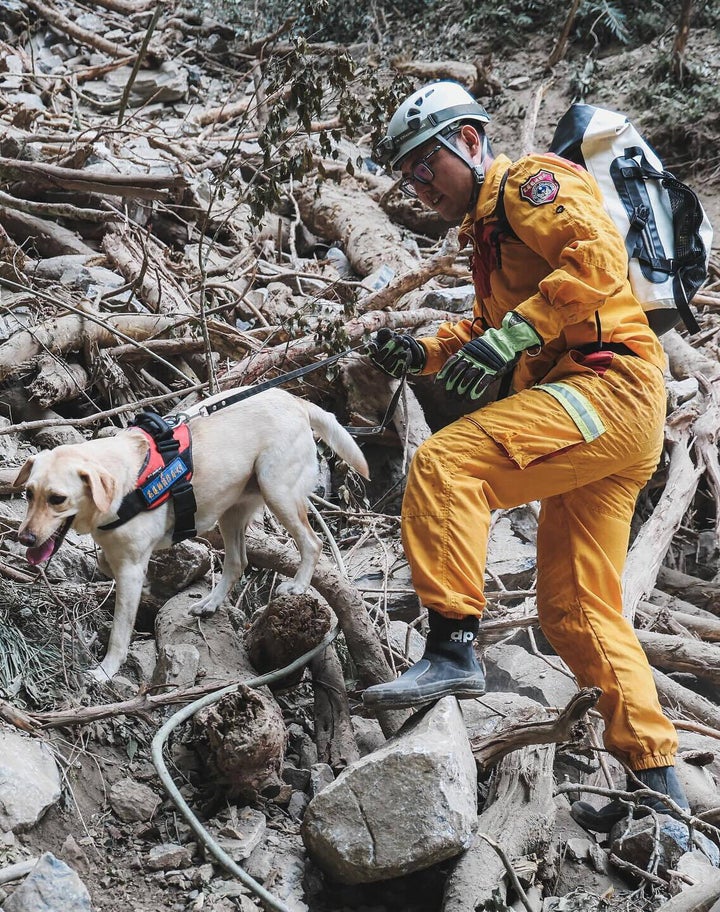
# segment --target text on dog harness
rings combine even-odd
[[[172,497],[175,519],[173,543],[196,535],[195,522],[196,503],[191,481],[193,470],[191,437],[188,425],[182,422],[174,427],[154,412],[141,412],[132,423],[148,438],[149,451],[138,477],[135,489],[124,497],[117,512],[117,519],[100,527],[103,531],[115,529],[135,517],[138,513],[157,508]]]

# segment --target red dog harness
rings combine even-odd
[[[142,511],[154,509],[172,498],[175,517],[173,543],[196,535],[194,520],[196,505],[193,489],[190,481],[193,473],[191,436],[188,424],[182,423],[174,427],[154,412],[141,412],[132,423],[147,437],[149,448],[148,453],[138,476],[135,489],[124,497],[117,512],[118,519],[99,528],[103,530],[110,530],[121,526]]]

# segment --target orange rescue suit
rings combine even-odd
[[[650,667],[630,624],[623,618],[621,579],[637,495],[657,467],[662,448],[665,412],[664,353],[628,283],[625,245],[602,205],[599,189],[589,173],[554,155],[531,155],[513,163],[503,155],[491,162],[473,214],[461,226],[461,236],[472,245],[472,268],[476,295],[473,318],[442,325],[435,337],[420,339],[428,355],[423,373],[434,374],[462,345],[488,328],[499,328],[504,315],[514,309],[532,325],[545,342],[541,350],[523,353],[513,374],[513,395],[476,410],[441,429],[420,447],[411,464],[402,511],[402,534],[415,588],[422,604],[446,617],[481,616],[485,603],[483,587],[491,511],[541,500],[537,550],[537,607],[543,631],[582,686],[600,686],[606,747],[633,769],[671,765],[677,748],[676,731],[660,707]],[[498,234],[497,202],[501,180],[507,171],[503,206],[513,234]],[[598,341],[627,347],[627,354],[591,350]]]

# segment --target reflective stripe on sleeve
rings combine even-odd
[[[559,382],[554,383],[540,384],[533,388],[546,392],[558,401],[573,421],[587,443],[596,439],[604,433],[606,429],[600,417],[585,396],[572,386]]]

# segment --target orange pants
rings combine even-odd
[[[485,604],[483,585],[491,510],[541,500],[537,548],[539,618],[545,635],[576,676],[579,686],[598,686],[604,691],[598,706],[605,720],[605,746],[634,770],[673,764],[677,745],[676,730],[661,710],[649,664],[630,624],[622,615],[621,579],[637,495],[655,470],[662,448],[665,407],[663,378],[657,368],[638,358],[614,356],[603,375],[587,368],[579,353],[569,353],[545,381],[560,382],[561,391],[581,395],[597,421],[595,439],[581,428],[556,397],[537,387],[525,390],[463,417],[434,434],[418,450],[411,465],[402,510],[403,543],[421,604],[447,617],[480,616]]]

